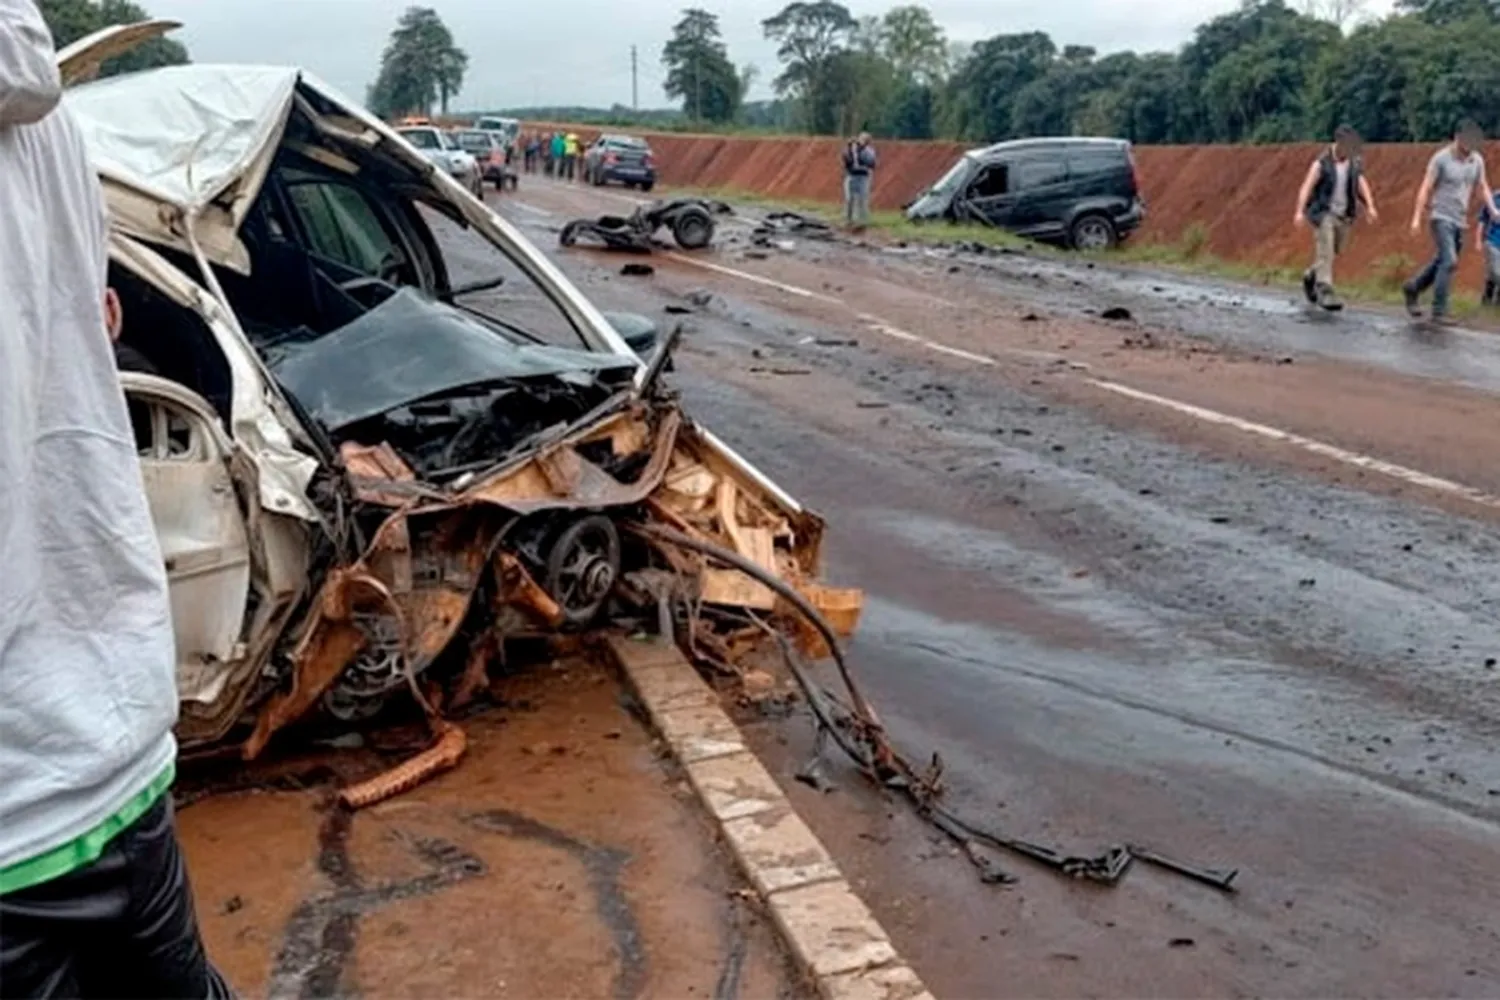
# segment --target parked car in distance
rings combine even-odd
[[[940,180],[907,207],[906,214],[911,221],[940,220],[986,224],[1040,241],[1062,243],[1080,250],[1110,250],[1140,225],[1145,213],[1135,162],[1128,141],[1103,138],[1041,138],[1004,142],[964,154]]]
[[[518,178],[509,166],[509,149],[502,135],[495,132],[475,129],[457,131],[454,136],[460,148],[474,157],[478,164],[483,180],[492,184],[499,191],[508,186],[515,189]]]
[[[478,197],[483,199],[483,176],[478,162],[473,155],[463,150],[455,139],[441,129],[433,126],[400,127],[397,132],[416,148],[430,162],[448,174]]]
[[[520,130],[520,123],[519,119],[491,116],[484,116],[479,118],[474,122],[473,129],[481,131],[492,132],[503,137],[504,145],[508,150],[513,149]]]
[[[651,191],[656,183],[656,172],[653,154],[646,140],[631,136],[603,134],[584,153],[583,177],[596,186],[603,186],[612,182],[621,183],[628,187],[638,187],[644,191]]]

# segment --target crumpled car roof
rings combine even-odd
[[[189,210],[205,204],[234,183],[279,135],[287,117],[297,85],[306,74],[286,67],[220,65],[185,65],[103,79],[71,88],[65,99],[78,120],[97,168],[107,177]]]
[[[598,373],[613,370],[634,371],[637,362],[632,357],[545,345],[515,343],[452,307],[435,301],[412,289],[404,289],[354,321],[317,339],[279,347],[272,369],[279,382],[320,422],[334,432],[392,409],[448,391],[502,380],[577,374],[587,383]]]

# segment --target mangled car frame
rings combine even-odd
[[[667,550],[648,533],[654,525],[732,550],[766,574],[816,598],[821,522],[681,411],[659,379],[670,339],[646,363],[547,258],[469,192],[435,170],[391,129],[311,76],[293,69],[192,65],[89,81],[101,59],[174,24],[152,22],[104,31],[61,53],[69,97],[104,183],[112,224],[109,279],[123,301],[124,387],[139,441],[143,474],[168,571],[177,632],[182,748],[234,747],[253,758],[283,726],[313,716],[362,721],[394,699],[414,698],[449,736],[439,714],[479,686],[495,646],[507,637],[586,628],[624,601],[649,610],[688,583],[694,600],[774,616],[780,596],[742,573]]]

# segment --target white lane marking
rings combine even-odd
[[[1315,454],[1355,467],[1377,472],[1392,478],[1435,491],[1453,495],[1482,506],[1500,509],[1500,497],[1465,485],[1289,432],[1102,379],[1086,379],[1089,383],[1110,392],[1177,411],[1212,424],[1227,426],[1248,433],[1294,446]]]
[[[518,200],[511,199],[504,202],[506,204],[538,217],[550,218],[554,213]]]
[[[668,252],[665,256],[671,259],[747,281],[769,287],[797,296],[821,301],[841,306],[845,304],[840,299],[757,275],[716,264],[676,252]]]
[[[1351,466],[1372,471],[1424,488],[1458,497],[1481,506],[1500,509],[1500,497],[1454,481],[1435,476],[1289,432],[1103,379],[1087,378],[1087,382],[1107,391],[1167,408],[1216,425],[1225,426],[1290,445]],[[856,313],[857,318],[873,330],[894,339],[915,343],[934,351],[986,366],[999,364],[996,358],[947,345],[906,331],[870,314]],[[793,295],[847,307],[841,299],[678,253],[672,252],[665,255],[673,259],[729,276],[776,289]],[[1059,356],[1022,349],[1004,349],[1002,353],[1038,360],[1057,361]]]

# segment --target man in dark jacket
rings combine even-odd
[[[1345,249],[1361,203],[1367,208],[1372,221],[1379,219],[1374,197],[1363,171],[1360,137],[1351,126],[1339,125],[1329,148],[1312,163],[1299,192],[1293,220],[1295,226],[1308,225],[1314,230],[1314,265],[1303,274],[1303,288],[1309,301],[1331,311],[1343,308],[1333,288],[1333,260]]]
[[[862,231],[868,223],[871,190],[877,159],[869,133],[861,133],[856,140],[845,146],[843,161],[845,180],[845,222],[856,231]]]

